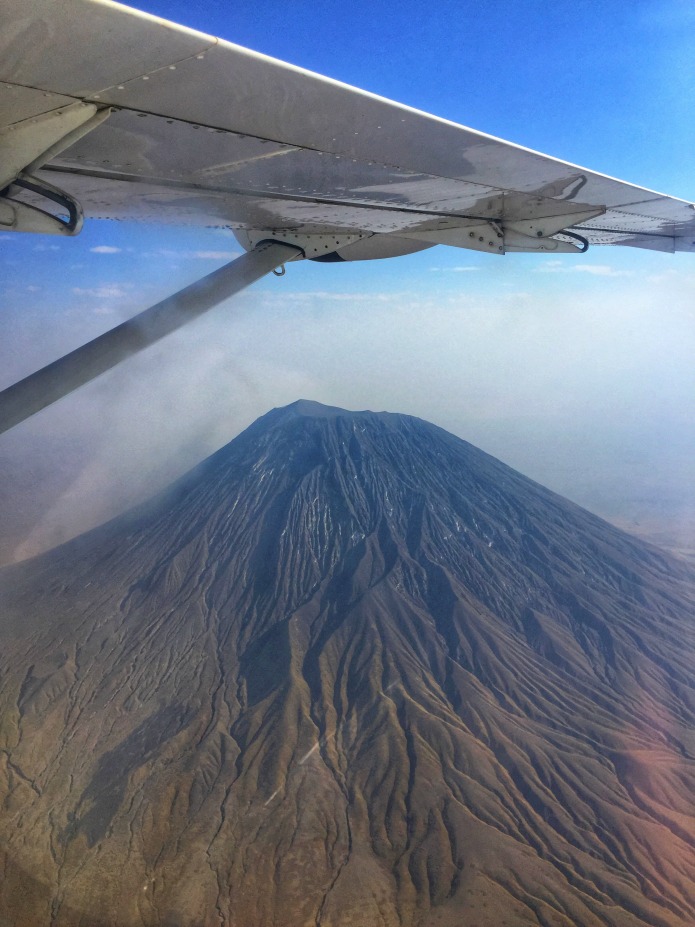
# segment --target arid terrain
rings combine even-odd
[[[303,402],[271,412],[155,500],[65,545],[0,573],[0,924],[10,927],[588,927],[692,927],[695,918],[695,583],[693,568],[607,524],[460,440],[418,419],[383,413],[351,413]]]

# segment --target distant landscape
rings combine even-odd
[[[193,925],[367,927],[690,927],[695,921],[695,572],[690,565],[613,527],[435,426],[409,416],[346,412],[306,401],[272,411],[158,497],[102,528],[0,573],[0,922],[22,927]]]

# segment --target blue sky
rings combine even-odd
[[[67,435],[76,448],[72,482],[46,513],[46,523],[95,521],[166,481],[222,444],[267,408],[305,396],[340,406],[409,412],[435,421],[584,505],[646,525],[660,513],[685,535],[692,516],[695,448],[695,255],[667,255],[629,249],[594,248],[585,256],[554,259],[526,255],[495,257],[439,247],[408,258],[342,265],[294,265],[283,279],[269,278],[225,307],[1,438],[0,452],[19,458],[40,439],[50,455],[51,443]],[[503,138],[632,182],[695,201],[695,119],[695,6],[690,1],[520,0],[405,2],[247,2],[144,0],[142,9]],[[239,249],[229,234],[94,221],[74,240],[0,234],[0,374],[3,386],[222,263]]]

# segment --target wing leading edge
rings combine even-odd
[[[384,256],[441,243],[499,254],[511,251],[579,251],[591,244],[624,245],[668,251],[695,251],[695,211],[692,205],[529,150],[105,0],[3,0],[0,19],[0,228],[74,234],[81,216],[231,227],[249,247],[261,237],[337,236],[333,257]]]

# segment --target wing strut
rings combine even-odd
[[[285,263],[304,256],[302,249],[289,244],[265,240],[235,260],[75,350],[0,392],[0,433],[7,430],[210,309]]]

